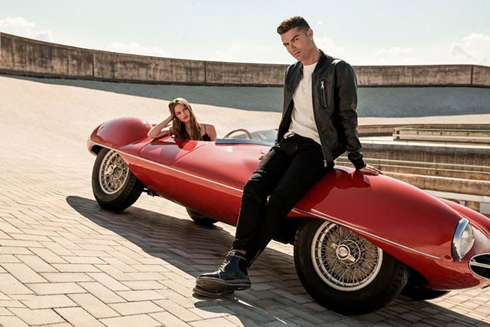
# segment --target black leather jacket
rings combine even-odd
[[[312,76],[312,86],[313,110],[323,152],[325,164],[330,163],[347,150],[349,159],[357,169],[362,169],[365,165],[357,130],[357,83],[355,73],[352,67],[344,61],[330,57],[320,50],[320,57]],[[280,142],[289,128],[294,105],[293,100],[293,94],[303,77],[303,64],[299,61],[287,68],[285,73],[284,102],[283,113],[276,142]]]

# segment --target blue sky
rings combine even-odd
[[[328,53],[357,65],[416,64],[446,64],[457,63],[490,65],[490,1],[482,0],[455,1],[451,0],[399,1],[394,0],[296,1],[179,1],[142,0],[138,1],[49,0],[43,1],[13,0],[2,0],[0,7],[0,31],[75,46],[121,52],[190,59],[244,62],[289,63],[293,60],[281,45],[280,38],[275,31],[277,24],[285,18],[294,15],[303,15],[313,28],[315,40],[319,47]]]

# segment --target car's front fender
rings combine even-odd
[[[462,216],[442,201],[414,186],[384,175],[374,176],[342,168],[337,168],[327,174],[325,178],[314,186],[302,200],[297,204],[297,208],[322,214],[351,228],[365,232],[432,255],[436,257],[440,257],[450,253],[452,236],[458,223]]]
[[[408,184],[383,175],[373,176],[339,167],[331,172],[311,189],[309,193],[295,206],[302,213],[343,225],[358,233],[426,278],[428,287],[436,289],[454,289],[472,287],[485,283],[484,279],[473,274],[469,269],[467,257],[460,261],[453,259],[451,253],[452,240],[458,223],[464,216],[446,203],[422,190]],[[485,250],[479,246],[475,251]]]

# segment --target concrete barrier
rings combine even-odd
[[[375,159],[382,159],[402,161],[427,162],[446,164],[453,164],[490,167],[490,149],[482,148],[448,147],[435,147],[430,144],[422,146],[392,143],[388,144],[384,143],[373,143],[362,141],[362,151],[366,158]]]
[[[213,85],[256,85],[279,86],[283,85],[284,73],[287,65],[261,64],[233,63],[221,62],[206,62],[206,84]]]
[[[0,47],[1,51],[0,68],[5,71],[12,71],[20,73],[31,73],[35,75],[54,76],[69,76],[75,78],[93,77],[93,51],[89,50],[71,47],[33,40],[5,34],[0,35]]]
[[[472,85],[471,75],[473,66],[469,65],[434,65],[432,66],[357,66],[355,68],[360,86],[430,86],[443,85],[445,86]]]
[[[98,51],[93,54],[94,69],[93,78],[97,79],[130,81],[149,82],[177,83],[188,84],[205,84],[205,62],[198,61],[151,57]]]
[[[0,72],[14,74],[31,76],[46,76],[66,78],[82,78],[102,80],[139,82],[146,83],[165,83],[205,85],[279,86],[283,84],[284,72],[287,65],[215,62],[153,57],[85,49],[34,40],[0,32]],[[490,87],[490,67],[467,65],[435,65],[431,66],[354,66],[358,78],[359,86],[468,86]]]
[[[399,128],[422,129],[428,129],[445,130],[449,129],[462,130],[472,130],[475,132],[481,132],[487,134],[490,129],[490,124],[387,124],[385,125],[362,125],[358,126],[358,131],[360,136],[364,137],[373,136],[392,136],[395,129]]]
[[[490,67],[482,66],[473,66],[473,79],[472,84],[478,86],[486,86],[486,87],[490,86]]]

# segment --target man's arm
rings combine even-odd
[[[357,130],[358,122],[356,109],[357,107],[357,83],[355,73],[352,67],[347,62],[339,62],[337,67],[338,71],[337,80],[337,89],[339,101],[339,113],[346,140],[346,148],[348,152],[348,157],[358,171],[359,170],[366,166],[365,165],[362,152],[360,151],[362,146],[359,140]]]
[[[353,69],[348,63],[340,62],[337,84],[339,97],[339,105],[340,117],[346,139],[346,146],[348,153],[348,157],[358,171],[373,175],[383,174],[380,170],[372,166],[364,164],[363,155],[360,150],[362,147],[358,135],[357,128],[358,124],[357,117],[357,83],[355,73]]]
[[[286,102],[287,91],[286,86],[287,77],[290,69],[293,65],[289,65],[285,70],[284,74],[284,78],[283,97],[283,108],[281,121],[280,121],[278,129],[278,133],[274,142],[274,145],[277,145],[279,141],[279,133],[281,129],[281,126],[283,122],[284,118],[285,115],[287,110],[285,102]]]

